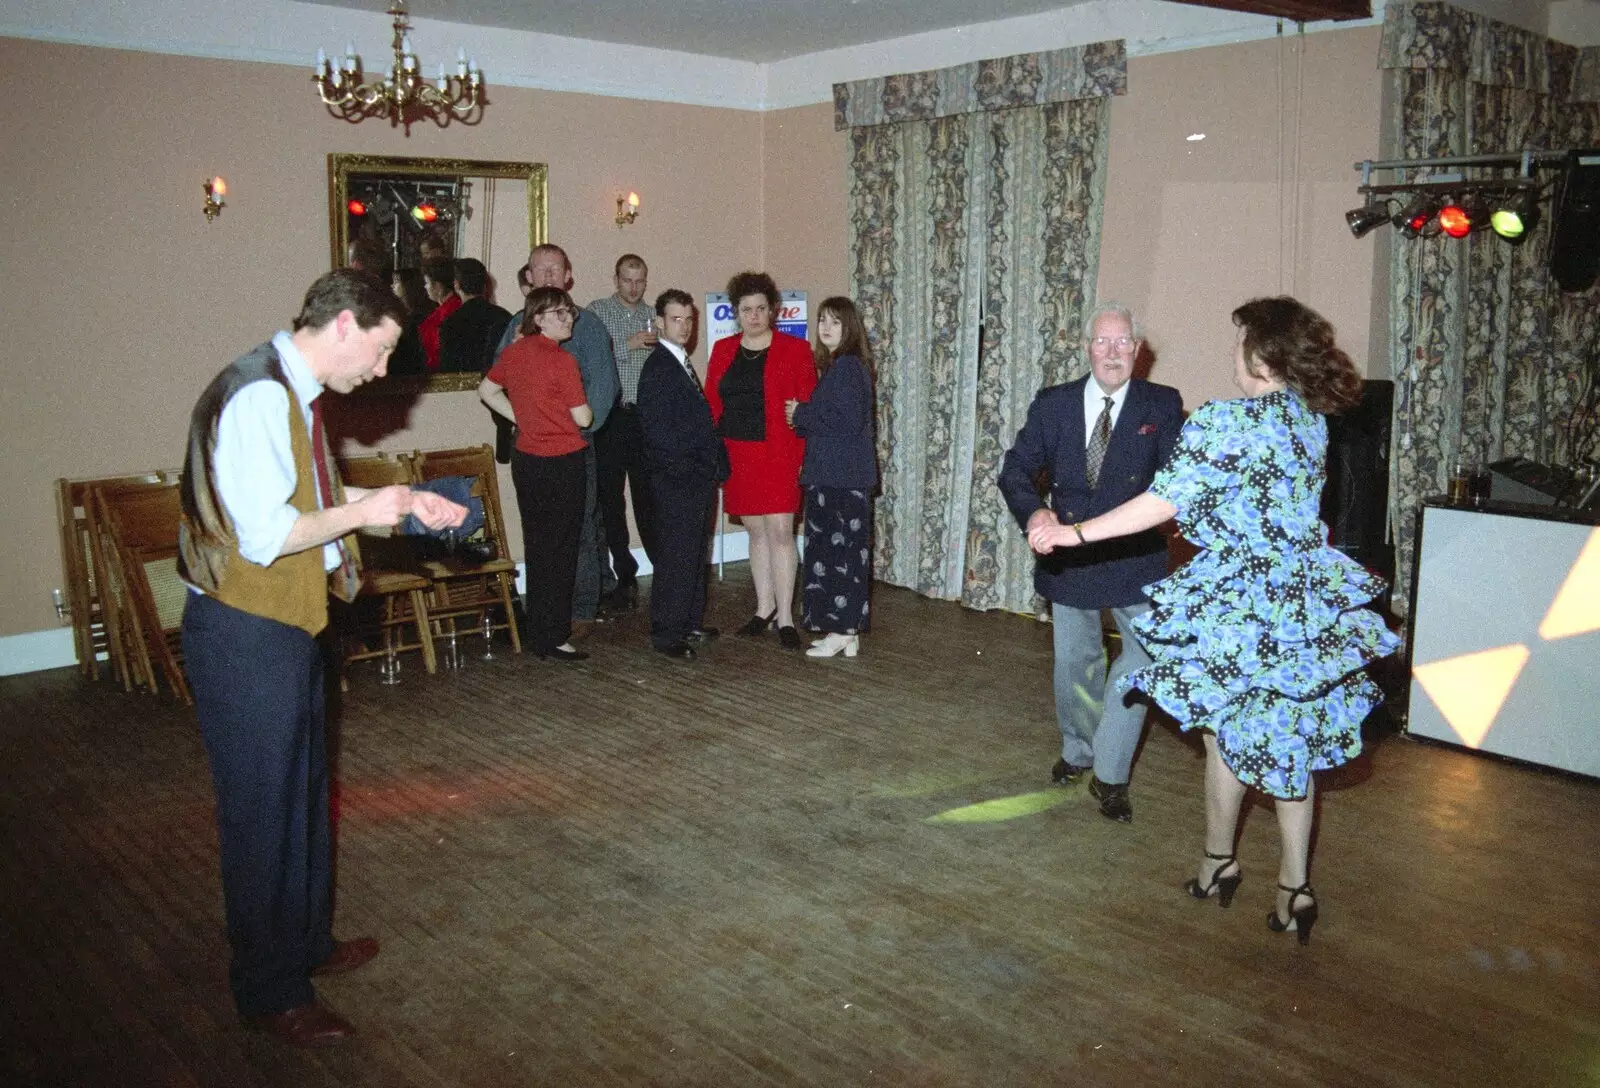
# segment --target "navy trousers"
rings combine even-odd
[[[185,668],[194,698],[214,784],[227,929],[232,951],[229,978],[240,1015],[274,1014],[313,1000],[310,970],[333,952],[328,778],[324,725],[323,663],[319,644],[305,631],[235,609],[206,595],[190,593],[181,626]]]
[[[650,594],[651,639],[654,646],[662,649],[681,643],[689,633],[702,627],[706,595],[707,550],[712,512],[715,506],[717,485],[709,479],[678,482],[656,472],[650,478],[655,514],[655,552]]]

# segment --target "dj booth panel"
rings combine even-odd
[[[1600,532],[1594,516],[1493,503],[1481,511],[1430,503],[1422,507],[1412,605],[1412,673],[1408,729],[1417,735],[1563,770],[1600,777]]]

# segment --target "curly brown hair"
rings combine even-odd
[[[1243,350],[1246,364],[1253,374],[1259,366],[1299,394],[1312,411],[1325,414],[1341,413],[1355,406],[1361,399],[1362,377],[1349,356],[1336,344],[1334,330],[1327,320],[1291,296],[1252,299],[1232,312],[1233,323],[1243,330]]]
[[[765,272],[744,271],[733,276],[728,282],[726,291],[730,303],[736,308],[743,298],[752,295],[762,295],[767,299],[774,321],[780,306],[780,295],[774,279]]]

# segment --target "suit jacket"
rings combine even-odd
[[[652,478],[679,485],[701,482],[716,485],[726,480],[730,470],[725,446],[716,433],[709,403],[669,348],[659,343],[649,355],[641,371],[637,404],[645,464]]]
[[[804,454],[804,441],[790,427],[786,417],[786,400],[809,401],[818,379],[810,346],[806,341],[774,329],[764,368],[765,420],[765,439],[777,456],[794,464],[794,475],[789,478],[796,481]],[[733,363],[741,340],[740,333],[718,340],[713,346],[708,362],[705,386],[715,420],[720,420],[723,406],[719,388],[721,380]]]
[[[878,482],[874,434],[874,404],[871,378],[864,362],[854,354],[841,355],[819,379],[809,400],[797,405],[793,420],[794,431],[807,441],[800,479],[801,484],[872,491]]]
[[[1008,506],[1021,527],[1043,505],[1036,482],[1042,469],[1049,475],[1050,506],[1063,524],[1086,520],[1111,509],[1143,492],[1172,452],[1182,426],[1181,396],[1176,389],[1136,379],[1130,380],[1127,395],[1110,440],[1096,489],[1087,487],[1084,390],[1092,375],[1040,391],[1029,409],[1026,422],[1005,457],[998,482]],[[1053,602],[1077,608],[1121,607],[1147,600],[1142,588],[1169,573],[1165,537],[1154,529],[1139,534],[1056,551],[1036,561],[1035,586],[1039,593]]]
[[[465,300],[457,310],[444,319],[439,329],[439,372],[485,372],[493,362],[495,346],[511,315],[506,310],[479,296]]]

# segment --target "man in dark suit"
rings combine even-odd
[[[484,372],[492,364],[497,344],[511,316],[506,309],[487,301],[488,275],[484,265],[475,258],[462,258],[455,262],[455,291],[462,300],[461,306],[440,324],[439,372]]]
[[[637,403],[645,463],[653,499],[656,550],[650,596],[651,641],[656,650],[683,661],[695,658],[695,646],[717,636],[717,629],[703,625],[706,587],[707,547],[718,485],[728,478],[729,468],[725,447],[716,433],[704,390],[687,353],[695,331],[695,308],[691,295],[671,288],[656,298],[659,339],[640,372]]]
[[[999,483],[1010,509],[1025,532],[1042,523],[1071,525],[1111,509],[1145,490],[1174,447],[1182,424],[1181,396],[1175,389],[1131,377],[1143,341],[1129,310],[1116,304],[1103,304],[1094,310],[1084,328],[1092,372],[1079,380],[1041,390],[1031,405],[1025,423],[1004,460]],[[1127,781],[1144,720],[1144,706],[1116,695],[1115,681],[1150,661],[1131,629],[1132,619],[1150,608],[1142,587],[1167,575],[1166,538],[1152,531],[1056,552],[1038,559],[1034,586],[1052,605],[1056,708],[1062,740],[1061,756],[1051,771],[1054,782],[1065,786],[1092,771],[1090,789],[1105,816],[1125,823],[1132,820]],[[1101,610],[1109,610],[1121,637],[1122,650],[1107,675]],[[1049,476],[1049,505],[1043,504],[1037,482],[1042,471]]]

